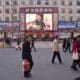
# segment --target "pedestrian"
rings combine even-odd
[[[66,50],[66,45],[67,39],[65,37],[63,40],[62,49],[63,47],[63,52],[67,51]]]
[[[66,42],[66,51],[69,51],[69,54],[71,52],[70,48],[71,50],[71,41],[69,37]]]
[[[33,51],[36,52],[35,44],[35,40],[33,36],[32,38],[31,45],[31,49],[35,50]]]
[[[57,35],[53,41],[52,48],[53,53],[52,62],[53,64],[54,62],[54,60],[57,55],[57,57],[58,58],[60,65],[62,62],[59,49],[59,44],[58,37]]]
[[[77,39],[78,38],[74,38],[73,42],[72,51],[72,55],[73,63],[72,61],[71,69],[75,70],[73,71],[78,71],[77,67],[79,58],[77,48],[78,50]]]
[[[77,50],[79,54],[79,58],[78,63],[79,69],[80,67],[80,36],[79,34],[77,41],[78,49]]]
[[[19,37],[17,40],[16,50],[20,49],[21,51],[21,49],[20,45],[21,41]]]
[[[29,36],[28,35],[25,39],[25,40],[22,46],[22,58],[23,60],[27,60],[30,64],[30,70],[26,72],[25,70],[24,72],[24,77],[30,77],[31,76],[31,72],[33,65],[33,59],[32,58],[30,45],[31,41],[31,37]]]

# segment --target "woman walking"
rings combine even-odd
[[[73,63],[72,61],[71,69],[75,70],[73,71],[78,71],[77,67],[79,58],[78,59],[79,55],[78,57],[78,53],[77,49],[78,51],[77,39],[78,38],[74,38],[72,49],[72,53]]]

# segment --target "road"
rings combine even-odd
[[[60,47],[60,53],[62,58],[63,64],[59,64],[58,60],[56,58],[55,60],[55,64],[52,64],[51,62],[52,56],[52,52],[51,48],[52,42],[36,42],[36,46],[37,50],[36,52],[32,52],[32,54],[34,62],[34,66],[32,70],[32,77],[28,79],[29,78],[24,78],[22,70],[22,66],[21,51],[17,50],[19,51],[16,51],[15,48],[1,48],[0,51],[0,80],[73,80],[77,77],[80,77],[80,68],[78,72],[74,72],[74,71],[70,69],[70,67],[72,63],[71,54],[67,52],[68,53],[63,53],[61,48],[61,44]]]

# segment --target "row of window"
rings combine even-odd
[[[18,13],[17,9],[11,9],[13,10],[7,9],[6,8],[4,12],[7,14],[17,14]],[[2,12],[0,8],[0,10],[0,15]]]
[[[53,3],[53,5],[57,5],[57,1],[56,0],[43,0],[41,1],[42,0],[37,0],[37,5],[41,5],[43,2],[44,1],[45,3],[45,5],[50,5],[50,3]],[[30,0],[26,2],[30,4],[28,5],[32,5],[36,2],[34,0]],[[17,0],[13,0],[12,4],[17,6],[18,4]],[[10,5],[10,1],[8,0],[6,0],[5,3],[5,5]],[[76,0],[76,5],[79,6],[80,6],[80,0]],[[61,5],[65,5],[66,1],[65,3],[65,0],[61,0]],[[68,4],[69,5],[73,5],[73,1],[70,0]],[[25,5],[25,2],[23,1],[20,3],[23,5]],[[1,4],[1,0],[0,1],[0,6]]]
[[[5,1],[5,5],[10,6],[8,5],[12,5],[17,6],[18,4],[16,0],[12,0],[14,1],[10,4],[10,2],[11,1],[7,0]],[[0,1],[0,5],[2,5],[1,0]]]
[[[19,20],[17,16],[12,16],[11,18],[8,16],[6,16],[5,19],[5,21],[18,21]],[[66,20],[66,17],[65,16],[60,16],[60,20],[64,20],[62,21]],[[73,19],[73,16],[69,16],[69,21],[73,21],[74,17]],[[79,21],[80,21],[80,16],[78,16],[76,20]],[[0,16],[0,21],[2,21],[1,17]]]
[[[61,13],[65,13],[66,11],[65,7],[64,9],[63,7],[60,11]],[[72,9],[68,9],[68,13],[72,14],[73,12],[73,10]],[[80,14],[80,9],[77,9],[76,12],[78,14]]]
[[[57,1],[55,0],[43,0],[41,1],[42,0],[37,0],[37,5],[41,5],[43,2],[44,1],[45,5],[50,5],[52,2],[53,5],[57,5]],[[29,0],[29,2],[26,2],[30,5],[32,5],[36,2],[33,0]],[[73,4],[73,1],[71,0],[68,2],[69,7],[70,6],[74,5]],[[61,5],[65,5],[66,3],[66,1],[65,0],[61,0]],[[80,0],[76,0],[76,5],[79,6],[80,6]],[[25,2],[23,1],[20,3],[23,5],[25,5]]]
[[[60,20],[64,20],[62,21],[66,20],[66,17],[65,16],[61,16],[60,19]],[[74,20],[73,16],[69,16],[69,21],[74,21],[73,18]],[[76,20],[76,21],[80,21],[80,16],[78,16]]]
[[[16,17],[18,16],[12,16],[12,18],[11,20],[9,16],[6,16],[5,19],[5,21],[17,21],[20,20]],[[0,21],[3,21],[1,18],[0,16]]]
[[[10,9],[5,9],[5,13],[8,14],[12,14],[10,13],[14,14],[17,14],[18,13],[17,9],[9,10]],[[62,8],[60,11],[60,13],[65,13],[65,11],[66,13],[65,8]],[[76,13],[80,14],[80,9],[78,9],[77,8]],[[73,13],[73,10],[71,9],[68,10],[69,13]],[[2,13],[1,9],[0,11],[0,15]]]

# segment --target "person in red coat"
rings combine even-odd
[[[78,49],[77,40],[79,38],[74,38],[72,49],[72,56],[74,52],[75,55],[77,50]],[[78,71],[77,67],[78,63],[78,58],[74,58],[72,63],[71,68],[72,69],[75,71]]]

